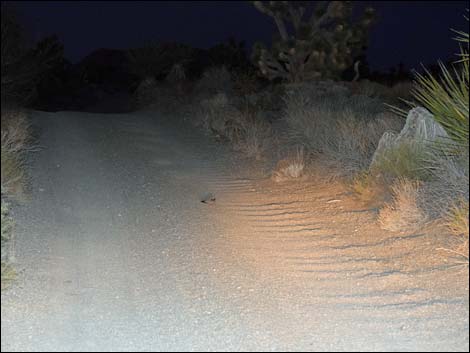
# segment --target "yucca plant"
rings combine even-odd
[[[413,96],[426,108],[434,114],[434,119],[442,125],[452,140],[460,146],[468,146],[469,138],[469,71],[468,54],[462,53],[467,55],[467,59],[461,62],[462,67],[459,71],[455,66],[453,69],[453,74],[439,61],[439,65],[442,71],[441,81],[439,81],[430,74],[426,69],[426,75],[416,74],[416,80],[417,84],[412,91]]]
[[[460,149],[468,149],[469,137],[469,58],[468,54],[469,40],[469,34],[465,32],[453,30],[458,36],[454,39],[460,43],[460,60],[456,61],[452,69],[448,69],[442,62],[438,63],[441,70],[441,76],[437,80],[426,68],[423,74],[417,73],[416,72],[414,86],[411,93],[416,100],[433,114],[435,120],[442,125],[450,137],[451,141],[440,141],[439,147],[447,151],[455,151],[456,146]],[[405,113],[407,112],[395,107],[391,109],[399,113]],[[406,101],[411,107],[416,104]]]

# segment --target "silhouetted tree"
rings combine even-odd
[[[259,68],[262,74],[270,80],[278,78],[292,82],[329,78],[338,78],[345,69],[352,64],[357,52],[366,42],[368,31],[375,17],[375,11],[371,8],[366,8],[361,19],[353,24],[352,17],[352,1],[319,1],[314,3],[309,1],[253,1],[254,6],[261,12],[273,18],[280,34],[274,38],[271,49],[267,49],[262,43],[256,43],[253,49],[252,59]]]
[[[26,103],[31,101],[35,97],[37,84],[52,67],[63,60],[63,47],[56,36],[51,36],[43,39],[29,49],[26,45],[25,33],[18,20],[17,15],[13,9],[2,3],[1,14],[1,89],[2,99],[14,99],[22,103]]]

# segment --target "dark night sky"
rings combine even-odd
[[[196,47],[206,48],[225,40],[232,34],[237,40],[246,40],[249,49],[256,39],[270,44],[271,35],[276,29],[272,20],[259,12],[246,1],[124,1],[120,2],[110,1],[24,1],[15,3],[21,14],[25,24],[35,38],[54,33],[58,34],[65,46],[66,57],[75,62],[97,48],[127,48],[137,46],[149,40],[174,41],[186,43]],[[453,34],[449,28],[468,30],[468,22],[462,17],[469,6],[469,1],[357,1],[358,7],[368,4],[376,8],[380,19],[371,32],[368,57],[372,69],[384,69],[403,61],[408,68],[418,68],[421,62],[432,65],[439,59],[446,60],[458,51],[458,45],[452,40]]]

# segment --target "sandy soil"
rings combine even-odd
[[[33,120],[41,132],[40,143],[43,148],[33,159],[31,200],[16,210],[18,225],[15,247],[19,272],[17,284],[2,294],[1,351],[252,351],[325,351],[469,351],[468,266],[458,265],[458,259],[435,249],[452,246],[437,226],[415,233],[394,233],[381,231],[375,223],[376,210],[359,203],[344,186],[312,180],[275,184],[263,176],[267,166],[246,161],[193,129],[148,113],[114,115],[61,112],[53,114],[37,112]],[[215,193],[216,201],[211,204],[200,203],[200,197],[208,192]]]

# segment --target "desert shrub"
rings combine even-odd
[[[30,148],[28,144],[31,136],[30,126],[25,113],[18,110],[3,110],[1,116],[1,183],[2,193],[6,193],[14,197],[20,196],[24,192],[25,180],[23,169],[23,164],[24,152]]]
[[[1,289],[2,291],[8,288],[11,283],[16,277],[16,272],[12,266],[6,262],[1,261]]]
[[[255,102],[251,102],[247,99],[242,99],[241,104],[233,104],[237,112],[225,127],[229,129],[230,134],[226,133],[230,140],[235,150],[242,151],[246,156],[258,159],[261,159],[264,154],[273,144],[274,133],[271,125],[267,118],[265,113],[259,105]]]
[[[285,104],[284,113],[285,120],[295,129],[303,130],[304,127],[311,128],[313,124],[317,124],[323,121],[331,122],[338,114],[348,115],[352,115],[362,120],[369,121],[376,119],[380,114],[384,114],[386,111],[382,101],[362,95],[351,95],[348,89],[332,82],[321,82],[316,84],[290,85],[286,86],[286,92],[283,98]]]
[[[389,201],[391,195],[390,194],[389,181],[380,174],[373,174],[368,171],[362,171],[355,174],[352,179],[350,185],[351,188],[357,197],[361,200],[367,203],[371,206],[380,207],[386,202]]]
[[[134,93],[134,104],[137,109],[141,109],[145,108],[150,109],[154,109],[166,113],[177,113],[186,105],[190,103],[190,98],[188,94],[185,94],[185,87],[183,81],[179,84],[175,84],[164,81],[157,81],[152,78],[148,78],[143,80]]]
[[[1,239],[2,243],[7,240],[10,239],[13,223],[11,216],[9,214],[9,205],[7,201],[6,202],[2,196],[1,203]]]
[[[6,150],[2,149],[1,154],[1,183],[2,191],[9,194],[13,194],[18,195],[22,194],[24,187],[24,173],[22,167],[22,158]]]
[[[446,140],[441,140],[437,147],[437,153],[442,152],[442,149],[447,149],[446,153],[466,155],[468,160],[469,136],[469,60],[468,53],[469,37],[468,33],[460,31],[455,31],[458,35],[457,39],[461,44],[461,51],[459,55],[461,60],[455,62],[451,69],[447,68],[442,62],[438,62],[441,70],[441,75],[436,79],[426,68],[424,74],[416,73],[413,87],[411,93],[418,103],[426,108],[432,115],[433,119],[444,128],[450,138]],[[399,112],[406,113],[402,109],[391,107]],[[412,106],[415,104],[407,102]],[[431,163],[430,168],[434,168]]]
[[[262,89],[262,90],[250,93],[243,96],[235,96],[236,105],[241,109],[244,109],[244,106],[254,106],[257,110],[271,115],[273,120],[280,118],[281,113],[284,106],[283,97],[285,93],[285,89],[284,85],[270,85]]]
[[[468,242],[469,232],[469,204],[468,200],[460,199],[446,212],[446,223],[452,233],[458,236],[462,236],[466,237]]]
[[[206,98],[221,93],[228,94],[232,93],[233,85],[230,72],[223,66],[221,67],[214,67],[210,68],[204,72],[202,76],[195,85],[194,92],[197,100],[200,97]]]
[[[272,174],[272,180],[276,182],[281,182],[293,179],[297,179],[303,176],[306,165],[305,153],[303,147],[298,147],[292,152],[290,152],[288,156],[278,162]]]
[[[225,132],[229,124],[231,129],[236,129],[236,122],[240,120],[239,113],[235,107],[230,103],[227,95],[223,93],[219,93],[207,99],[203,99],[197,107],[193,120],[194,124],[201,127],[206,131],[210,132],[211,131],[216,134],[227,135]],[[229,123],[230,120],[233,123]]]
[[[426,161],[426,170],[429,175],[429,179],[423,187],[423,199],[426,204],[426,211],[433,217],[442,217],[446,218],[448,211],[453,208],[456,202],[466,201],[468,204],[469,198],[469,160],[468,155],[464,154],[458,155],[449,155],[441,151],[441,153],[428,154],[428,158]]]
[[[468,58],[461,63],[461,68],[454,67],[454,72],[449,71],[442,63],[439,63],[442,71],[442,75],[440,80],[433,77],[430,73],[426,71],[426,75],[417,74],[416,80],[417,84],[413,92],[414,97],[433,114],[435,120],[442,125],[451,138],[463,148],[468,150],[469,136],[469,63]]]
[[[233,90],[236,95],[240,96],[244,96],[256,93],[260,88],[260,84],[259,79],[255,72],[249,71],[233,71],[231,75],[233,83]]]
[[[7,261],[12,260],[12,245],[7,246],[8,242],[11,243],[12,236],[13,220],[10,215],[9,206],[6,200],[7,197],[11,199],[21,199],[24,190],[25,182],[24,165],[23,161],[25,152],[31,149],[30,144],[30,126],[27,120],[26,115],[23,111],[16,109],[4,109],[1,113],[1,285],[3,290],[15,277],[15,271]]]
[[[186,72],[184,67],[182,63],[175,63],[171,68],[168,74],[166,75],[165,80],[170,83],[175,84],[176,84],[182,81],[186,80]]]
[[[11,109],[2,110],[1,114],[2,136],[2,146],[8,146],[8,150],[18,152],[25,149],[30,141],[31,133],[31,129],[25,112],[19,108],[15,108]]]
[[[322,100],[327,100],[322,103],[334,103],[351,95],[351,90],[346,86],[330,81],[320,81],[313,83],[294,83],[282,85],[284,93],[282,97],[286,104],[289,103],[294,106],[298,102],[314,102]]]
[[[385,102],[392,102],[396,104],[400,99],[410,99],[412,96],[412,89],[415,84],[411,81],[405,81],[399,82],[394,85],[390,87],[380,83],[367,80],[363,80],[356,82],[346,83],[350,88],[354,94],[362,95],[373,98],[377,98]]]
[[[208,99],[204,99],[192,109],[190,118],[195,125],[200,127],[207,132],[213,133],[217,137],[230,143],[235,150],[240,151],[246,156],[260,159],[264,151],[268,149],[271,144],[272,131],[271,126],[264,118],[257,109],[250,105],[244,106],[239,110],[235,105],[224,93],[219,93]]]
[[[13,268],[8,264],[7,241],[11,238],[12,234],[13,224],[13,220],[10,215],[9,208],[9,204],[7,203],[2,194],[1,205],[1,285],[2,291],[15,277],[15,272]]]
[[[414,141],[402,142],[396,146],[385,151],[377,158],[371,170],[372,175],[380,173],[390,180],[400,177],[419,180],[425,180],[430,178],[429,172],[425,167],[425,163],[427,156],[426,146],[421,143]]]
[[[137,108],[142,108],[151,105],[154,101],[156,97],[155,90],[156,84],[157,86],[156,80],[152,77],[144,78],[137,88],[134,93],[134,101]]]
[[[390,98],[394,100],[404,99],[408,100],[412,98],[413,86],[414,88],[415,83],[411,81],[403,81],[397,83],[388,89],[384,90],[383,96],[386,97]]]
[[[143,79],[150,77],[161,79],[168,75],[174,67],[174,63],[180,63],[187,62],[191,57],[193,53],[193,49],[183,44],[174,43],[170,42],[166,43],[160,43],[151,41],[138,48],[134,48],[127,51],[131,72],[140,78]]]
[[[332,125],[335,130],[334,136],[328,135],[324,135],[323,142],[323,156],[333,163],[347,175],[353,175],[358,172],[367,169],[380,138],[380,134],[389,129],[389,124],[384,120],[375,120],[367,121],[357,118],[350,112],[345,112],[344,116],[337,118]]]
[[[435,77],[427,70],[422,74],[416,74],[415,83],[412,90],[412,95],[417,101],[431,112],[434,118],[445,130],[449,137],[433,144],[426,156],[422,159],[424,168],[428,177],[428,181],[423,186],[422,198],[427,214],[433,217],[444,217],[454,230],[468,226],[469,176],[469,69],[468,47],[469,41],[468,33],[455,31],[458,35],[457,39],[461,44],[460,60],[455,63],[450,70],[439,61],[441,72],[440,77]]]
[[[234,149],[243,152],[248,157],[254,158],[258,160],[262,158],[264,154],[270,147],[272,143],[272,138],[273,132],[270,124],[260,116],[254,119],[243,117],[240,124],[241,128],[240,134],[232,142]]]
[[[381,227],[384,229],[392,231],[415,231],[424,225],[428,219],[426,214],[419,206],[419,194],[420,182],[402,178],[398,178],[391,187],[391,189],[393,196],[393,201],[390,203],[385,205],[379,212],[378,220]]]
[[[56,36],[46,37],[35,43],[29,43],[25,29],[20,23],[18,14],[15,8],[7,2],[1,2],[1,88],[2,104],[4,99],[14,100],[23,104],[30,104],[37,96],[39,84],[42,79],[50,73],[50,70],[61,65],[64,61],[63,56],[63,46]]]
[[[348,96],[344,94],[329,95],[323,93],[325,89],[315,90],[315,85],[307,86],[303,85],[296,89],[288,91],[284,98],[285,102],[284,118],[290,128],[292,136],[306,147],[308,151],[315,153],[327,163],[333,164],[341,175],[350,175],[367,168],[383,132],[397,129],[401,123],[395,116],[386,113],[384,108],[380,101],[361,95]]]

